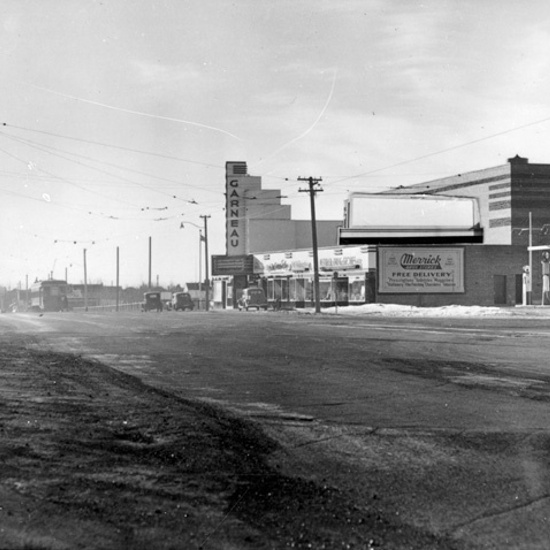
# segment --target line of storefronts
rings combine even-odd
[[[238,274],[218,275],[213,278],[214,302],[223,307],[233,307],[239,290],[249,285],[258,285],[264,288],[268,301],[276,307],[308,307],[314,302],[314,274],[312,250],[296,250],[294,251],[254,254],[241,260],[240,265],[242,272]],[[376,247],[372,246],[350,246],[319,248],[319,283],[321,303],[328,305],[332,304],[347,305],[351,303],[359,304],[373,301],[375,289]],[[225,268],[235,270],[238,259],[232,258],[228,266],[226,257],[213,257],[214,274]]]

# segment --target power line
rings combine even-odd
[[[535,125],[550,121],[550,117],[548,117],[543,119],[522,125],[480,138],[441,150],[432,152],[415,158],[402,161],[391,165],[376,169],[360,174],[345,177],[332,182],[330,184],[338,183],[345,180],[363,177],[374,173],[420,160],[448,152],[456,150],[461,148],[497,137]]]
[[[28,128],[18,126],[13,124],[3,123],[3,127],[14,128],[20,130],[37,133],[50,136],[94,145],[121,150],[135,153],[148,155],[170,160],[198,165],[210,168],[218,168],[223,169],[224,165],[219,165],[192,160],[149,151],[140,150],[122,146],[111,144],[70,136]]]
[[[68,161],[98,172],[104,174],[120,179],[125,182],[176,199],[186,202],[192,202],[187,199],[183,199],[171,193],[166,192],[129,179],[97,167],[91,166],[70,158],[65,157],[59,153],[59,151],[75,157],[81,158],[125,171],[131,172],[172,183],[204,190],[201,187],[183,183],[152,174],[149,174],[119,165],[100,160],[84,155],[67,151],[57,148],[37,143],[26,139],[13,136],[0,132],[0,134],[7,138],[24,144],[28,146],[58,157]]]

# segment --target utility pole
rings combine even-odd
[[[120,294],[119,281],[119,274],[120,276],[119,267],[119,248],[117,245],[116,250],[116,310],[118,313],[119,309]]]
[[[88,311],[88,296],[87,277],[87,260],[86,253],[87,253],[86,249],[83,250],[84,274],[84,303],[85,311]]]
[[[313,261],[314,267],[314,289],[315,313],[320,313],[320,297],[319,276],[318,253],[317,233],[315,207],[315,196],[317,192],[324,191],[318,186],[322,179],[310,177],[306,178],[298,177],[298,181],[304,181],[308,183],[308,189],[299,189],[299,192],[307,192],[310,196],[311,217],[312,233]]]
[[[533,271],[532,248],[533,244],[532,237],[532,212],[529,212],[529,250],[528,254],[529,262],[529,276],[527,288],[527,301],[528,305],[532,305],[532,291]]]
[[[200,308],[200,299],[202,295],[202,288],[203,284],[202,279],[202,242],[205,240],[203,236],[202,231],[203,230],[199,229],[199,265],[198,269],[199,291],[199,310]]]
[[[205,297],[206,299],[205,310],[209,312],[210,291],[209,272],[208,249],[208,233],[207,220],[212,216],[208,215],[201,215],[200,217],[204,219],[204,231],[205,253],[205,282],[206,288]]]
[[[151,291],[152,287],[152,237],[149,237],[149,250],[148,271],[148,290]]]

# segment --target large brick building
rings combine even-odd
[[[402,302],[420,302],[424,305],[445,303],[491,305],[511,305],[523,303],[522,290],[523,266],[532,265],[532,303],[542,303],[542,280],[541,253],[536,251],[529,254],[528,245],[538,246],[550,244],[550,165],[529,163],[527,159],[516,155],[503,165],[460,174],[407,187],[397,188],[388,193],[395,195],[403,194],[432,195],[476,198],[479,208],[479,224],[483,234],[482,241],[479,245],[464,245],[464,266],[465,292],[461,295],[434,296],[426,295],[400,297],[392,295],[377,296],[380,301]]]
[[[541,251],[528,248],[550,244],[550,164],[529,164],[528,159],[516,156],[503,165],[465,173],[406,187],[399,187],[378,195],[366,195],[356,202],[354,216],[349,199],[344,220],[319,223],[321,261],[321,300],[327,303],[363,303],[371,301],[425,306],[458,305],[514,305],[524,303],[545,303]],[[312,303],[312,253],[309,223],[291,221],[289,207],[282,206],[276,191],[262,190],[260,179],[247,176],[245,163],[228,163],[226,177],[227,203],[227,256],[214,258],[215,275],[228,275],[220,300],[225,304],[231,305],[226,286],[231,286],[232,299],[244,285],[256,282],[264,285],[271,301],[299,305]],[[532,287],[526,286],[525,266],[530,266]],[[386,214],[377,211],[378,206],[384,203]]]

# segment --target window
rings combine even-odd
[[[349,300],[352,302],[365,302],[365,281],[364,277],[362,278],[355,278],[350,281],[349,288],[350,289]]]
[[[319,281],[320,295],[320,301],[334,301],[333,287],[333,283],[331,279],[323,279]]]
[[[281,298],[284,302],[289,300],[289,280],[287,279],[282,279],[281,282],[281,288],[282,294]]]
[[[295,284],[296,282],[296,301],[301,302],[303,302],[306,298],[306,280],[302,278],[300,279],[296,279]]]
[[[272,279],[268,279],[267,282],[267,299],[270,300],[274,300],[274,280]]]
[[[347,277],[342,278],[338,278],[335,282],[336,290],[336,297],[339,302],[348,302],[349,298],[348,280]]]
[[[281,300],[282,298],[282,280],[280,279],[274,279],[274,294],[273,296],[274,300]]]
[[[296,301],[297,299],[297,280],[295,279],[290,279],[289,282],[289,297],[290,301]]]
[[[313,302],[314,299],[313,294],[313,283],[311,279],[305,279],[304,281],[305,293],[305,300],[309,302]]]

